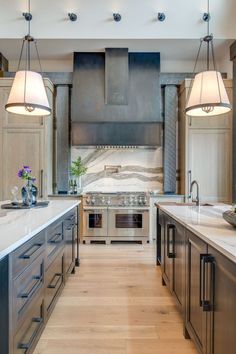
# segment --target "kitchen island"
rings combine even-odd
[[[199,352],[203,354],[235,354],[236,340],[235,336],[236,330],[236,306],[235,302],[236,286],[236,230],[224,220],[222,216],[223,212],[230,209],[230,205],[200,206],[158,205],[157,221],[160,239],[159,259],[162,271],[162,283],[167,286],[175,299],[183,317],[184,333],[186,338],[192,338]]]
[[[80,202],[76,200],[52,200],[46,208],[35,208],[24,210],[8,210],[5,216],[0,217],[0,301],[1,305],[0,320],[0,354],[31,353],[35,346],[59,296],[61,291],[71,272],[74,272],[76,263],[75,250],[76,238],[78,243],[77,230],[78,206]]]

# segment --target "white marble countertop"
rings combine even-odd
[[[223,212],[231,209],[231,205],[200,206],[202,207],[191,206],[187,206],[165,205],[160,204],[158,207],[174,219],[179,222],[207,243],[212,246],[226,256],[236,264],[236,229],[225,221],[222,216]]]
[[[81,202],[78,200],[54,200],[49,202],[48,206],[44,208],[40,208],[16,210],[0,210],[3,212],[3,216],[0,215],[0,259],[1,259],[17,248],[55,221],[78,205]],[[0,202],[0,205],[8,203],[6,201],[4,202]],[[4,216],[5,211],[6,215]]]

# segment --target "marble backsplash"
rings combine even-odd
[[[79,156],[81,156],[83,162],[88,168],[86,175],[82,178],[83,188],[84,191],[101,191],[105,192],[120,191],[143,191],[156,190],[163,191],[163,171],[162,148],[152,149],[99,149],[72,147],[71,154],[71,161],[75,160]]]

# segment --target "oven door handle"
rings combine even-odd
[[[108,207],[108,211],[115,213],[125,213],[126,211],[129,212],[131,211],[136,213],[138,212],[142,213],[147,212],[149,212],[149,209],[136,209],[131,207],[129,208],[124,208],[120,207],[114,208],[110,207],[109,209]]]
[[[149,210],[147,209],[132,209],[132,211],[137,212],[141,212],[141,213],[145,212],[149,212]]]
[[[96,213],[100,212],[107,211],[107,208],[105,207],[103,208],[96,208],[90,209],[84,208],[83,211],[86,212],[96,212]]]

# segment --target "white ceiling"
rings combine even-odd
[[[131,39],[116,40],[112,39],[93,39],[89,40],[69,39],[42,39],[37,41],[41,59],[48,60],[71,60],[74,51],[104,51],[104,48],[109,47],[128,47],[130,52],[138,51],[155,52],[160,52],[162,60],[187,60],[191,61],[195,59],[199,45],[199,39],[159,39],[155,40],[149,39],[141,39],[137,40]],[[9,60],[17,60],[19,56],[22,41],[19,39],[0,39],[0,52]],[[230,44],[234,41],[230,39],[216,39],[214,43],[216,59],[220,60],[228,56]],[[204,46],[202,52],[202,58],[206,55],[205,48]],[[35,59],[36,55],[32,49],[32,55]]]

